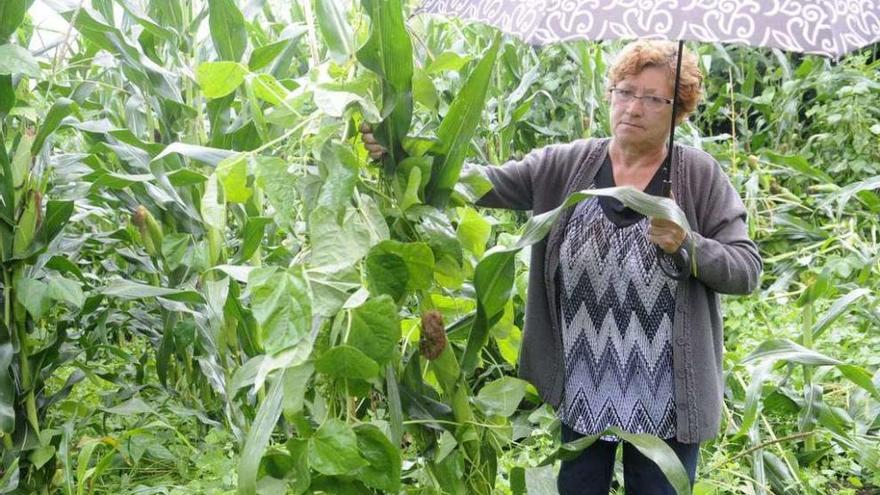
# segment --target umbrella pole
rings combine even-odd
[[[670,127],[670,133],[668,141],[668,149],[667,156],[664,162],[664,189],[663,194],[666,198],[671,196],[671,168],[674,140],[676,114],[677,98],[680,85],[680,75],[684,42],[683,40],[679,40],[676,67],[674,88],[673,97],[671,122]]]
[[[685,41],[679,40],[677,57],[670,132],[668,143],[667,157],[665,158],[663,166],[663,197],[671,197],[671,165],[673,153],[677,97],[680,84],[680,78],[682,55]],[[685,280],[689,276],[688,268],[690,261],[690,257],[686,250],[681,249],[682,266],[675,266],[671,256],[668,255],[657,245],[657,253],[661,260],[659,263],[661,270],[669,277],[677,281]],[[663,261],[664,256],[667,259]]]

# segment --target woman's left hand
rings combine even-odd
[[[668,254],[673,254],[677,252],[684,241],[687,235],[684,229],[672,221],[660,218],[651,218],[651,222],[648,231],[648,237],[651,242],[659,246]]]

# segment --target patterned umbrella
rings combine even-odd
[[[684,40],[733,43],[827,56],[836,60],[849,52],[880,41],[880,0],[532,0],[424,0],[417,13],[432,13],[487,23],[516,36],[533,45],[540,45],[569,40],[604,40],[646,38],[679,40],[672,118],[667,157],[663,165],[664,195],[669,196],[671,189],[670,172],[674,135],[675,110]],[[662,262],[661,267],[669,276],[680,280],[687,277],[687,269],[681,266],[675,273]]]
[[[487,23],[536,45],[576,39],[599,40],[646,38],[736,43],[759,47],[773,47],[789,51],[821,55],[837,59],[849,52],[880,41],[880,0],[543,0],[425,0],[419,10]]]

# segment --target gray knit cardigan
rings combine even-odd
[[[677,284],[675,317],[672,331],[677,441],[695,443],[715,437],[719,429],[724,386],[722,373],[723,331],[719,294],[749,294],[758,287],[763,265],[756,246],[748,236],[743,202],[716,160],[706,153],[689,146],[675,145],[671,173],[673,195],[686,215],[692,230],[684,244],[695,258],[696,274]],[[511,161],[499,167],[476,167],[495,187],[476,202],[481,206],[533,211],[538,214],[554,209],[572,192],[589,188],[607,152],[610,139],[579,140],[534,150],[518,161]],[[560,406],[563,390],[564,363],[555,280],[563,231],[573,208],[568,208],[545,239],[532,246],[524,331],[518,374],[535,386],[542,399],[556,408]]]

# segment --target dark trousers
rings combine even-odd
[[[608,495],[614,473],[615,456],[618,442],[597,440],[574,459],[563,461],[558,476],[557,484],[560,495]],[[674,495],[675,491],[657,465],[639,452],[637,448],[624,442],[623,451],[624,485],[626,495]],[[676,453],[688,473],[692,487],[694,483],[700,444],[688,444],[679,442],[674,439],[667,439],[667,443]],[[584,436],[562,423],[562,442],[566,443]]]

